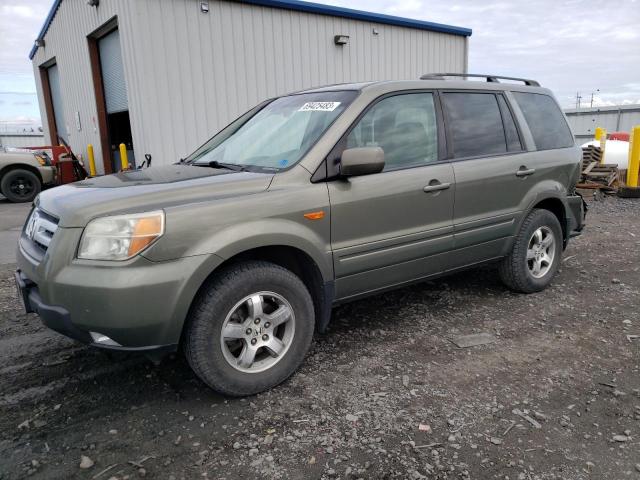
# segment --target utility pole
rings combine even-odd
[[[580,92],[577,92],[576,95],[576,109],[579,109],[581,106],[581,101],[582,95],[581,97]]]
[[[593,107],[594,93],[593,91],[591,94],[590,108],[592,108]],[[599,89],[595,89],[597,90],[595,91],[599,93],[600,91]]]

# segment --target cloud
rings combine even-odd
[[[555,92],[563,106],[574,106],[576,93],[580,91],[583,99],[590,98],[591,92],[597,93],[598,104],[624,104],[640,101],[640,28],[640,3],[636,0],[621,0],[609,6],[595,0],[540,0],[536,2],[493,0],[480,1],[472,0],[314,0],[323,3],[473,28],[473,35],[469,41],[469,71],[476,73],[488,73],[537,79]],[[35,85],[32,66],[28,54],[54,0],[0,0],[0,92],[15,92],[34,95]],[[31,105],[14,105],[11,111],[13,116],[23,115],[33,119],[37,113],[37,100]],[[9,102],[4,101],[2,115],[6,117]]]
[[[0,54],[1,76],[12,75],[22,75],[29,76],[32,84],[32,67],[28,55],[47,15],[52,4],[53,0],[28,0],[28,2],[16,0],[0,0]],[[0,90],[6,89],[0,77]],[[36,90],[33,86],[30,90]]]
[[[553,91],[564,106],[574,106],[576,92],[582,92],[583,98],[599,89],[602,100],[606,102],[628,102],[638,99],[638,89],[630,86],[640,75],[640,3],[636,0],[622,0],[608,7],[595,0],[539,0],[535,2],[516,1],[508,2],[501,1],[453,0],[446,1],[382,0],[374,3],[370,0],[326,0],[327,3],[383,13],[398,14],[424,20],[472,28],[473,34],[469,41],[469,71],[475,73],[489,73],[537,79]]]

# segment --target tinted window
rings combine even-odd
[[[507,147],[508,151],[521,151],[522,149],[521,141],[512,115],[507,105],[506,101],[502,95],[497,95],[498,101],[502,115],[504,128],[506,137]]]
[[[389,170],[421,165],[437,161],[437,127],[433,96],[431,93],[420,93],[399,95],[386,98],[375,104],[356,125],[347,138],[347,148],[371,146],[379,146],[385,151],[385,170]]]
[[[574,145],[574,140],[566,121],[560,109],[554,99],[548,95],[528,93],[514,92],[513,94],[526,120],[538,150],[545,150],[559,148],[569,147]]]
[[[487,93],[444,93],[443,98],[453,142],[454,157],[458,158],[506,153],[506,141],[499,106],[495,95]]]

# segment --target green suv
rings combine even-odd
[[[569,238],[583,229],[584,202],[574,191],[581,164],[581,152],[551,92],[533,81],[484,77],[487,81],[469,81],[442,74],[424,76],[421,80],[347,84],[312,89],[265,101],[226,127],[188,157],[175,164],[113,174],[56,188],[39,194],[19,240],[16,278],[27,312],[37,312],[46,326],[89,345],[109,349],[143,352],[155,359],[181,347],[196,374],[214,390],[233,396],[259,393],[284,381],[301,364],[315,332],[327,329],[333,305],[489,262],[497,262],[500,277],[509,288],[525,294],[540,291],[552,281]]]

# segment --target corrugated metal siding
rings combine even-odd
[[[9,133],[0,133],[0,146],[5,147],[14,147],[16,148],[32,146],[45,146],[45,141],[43,135],[40,133],[17,133],[13,134]]]
[[[200,2],[195,0],[101,0],[99,8],[89,7],[84,0],[64,0],[46,35],[46,46],[38,49],[34,58],[34,68],[55,56],[63,79],[63,94],[71,145],[77,152],[85,152],[87,143],[99,144],[95,105],[86,36],[117,15],[118,19],[135,153],[138,158],[150,152],[156,163],[169,163],[189,153],[232,119],[265,98],[314,86],[344,82],[389,79],[415,79],[422,73],[440,71],[463,72],[466,64],[466,38],[461,36],[225,1],[209,1],[209,14],[200,13]],[[335,46],[332,38],[338,34],[350,35],[349,44],[343,47]],[[80,112],[82,131],[75,130],[75,112]]]
[[[619,109],[610,107],[600,110],[595,109],[591,110],[584,110],[576,112],[575,110],[565,112],[568,121],[576,138],[583,139],[587,139],[593,137],[596,127],[603,127],[609,132],[619,131],[630,132],[631,128],[636,125],[640,125],[640,106],[631,107],[629,106],[624,106]]]

